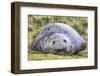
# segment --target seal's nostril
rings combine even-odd
[[[55,41],[53,41],[53,44],[55,44]]]
[[[66,43],[67,41],[64,39],[63,41]]]

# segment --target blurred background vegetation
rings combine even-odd
[[[31,50],[31,43],[33,39],[37,36],[43,27],[44,27],[49,23],[62,23],[67,24],[74,28],[86,41],[87,43],[88,41],[88,37],[87,39],[88,35],[88,27],[87,29],[88,23],[88,18],[86,17],[77,17],[71,16],[73,17],[69,16],[44,16],[40,15],[42,16],[38,15],[28,15],[28,50],[29,48],[28,55],[28,59],[31,60],[42,60],[46,59],[44,60],[53,59],[66,59],[81,58],[87,58],[87,53],[88,55],[87,48],[80,52],[76,55],[71,56],[65,55],[67,56],[62,56],[50,54],[45,54],[38,52],[34,50]]]

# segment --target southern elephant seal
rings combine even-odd
[[[31,48],[35,50],[40,51],[45,53],[58,54],[67,54],[71,55],[75,54],[80,51],[80,50],[85,48],[86,44],[84,39],[81,37],[77,31],[68,25],[67,24],[59,23],[51,23],[47,25],[42,29],[42,30],[32,42]]]

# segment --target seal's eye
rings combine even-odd
[[[55,41],[53,41],[53,44],[55,44]]]
[[[64,39],[63,41],[66,43],[67,41]]]

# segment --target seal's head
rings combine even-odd
[[[55,33],[51,35],[46,39],[46,42],[43,50],[45,50],[50,53],[59,54],[64,54],[68,53],[69,54],[73,54],[75,51],[74,52],[75,48],[76,50],[75,45],[73,45],[70,39],[65,35],[61,33]]]

